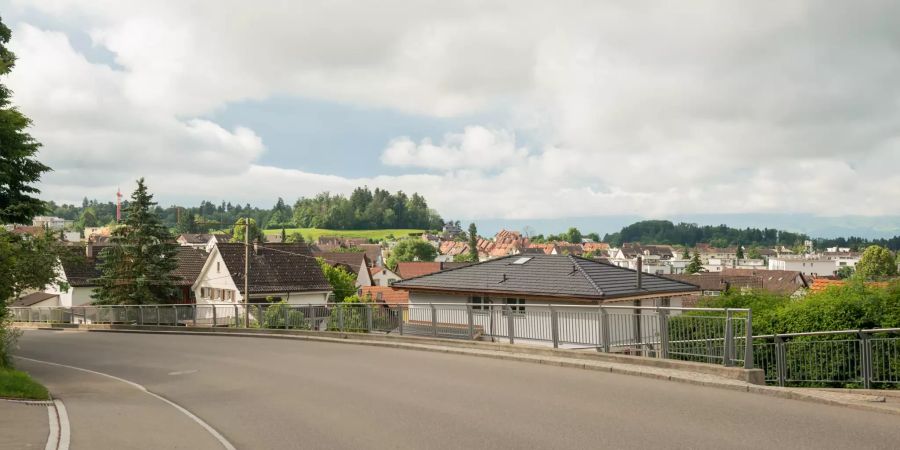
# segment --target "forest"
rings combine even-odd
[[[166,225],[180,232],[203,232],[230,228],[239,218],[250,217],[267,229],[315,227],[342,230],[394,228],[437,230],[443,226],[443,220],[439,214],[428,206],[426,199],[417,193],[408,195],[400,191],[394,193],[378,188],[373,191],[366,187],[357,187],[349,197],[325,192],[310,198],[299,198],[292,207],[281,198],[269,209],[223,201],[217,204],[209,201],[202,201],[199,206],[157,206],[155,211]],[[84,198],[81,205],[47,203],[48,214],[75,221],[75,228],[79,230],[89,227],[106,225],[115,222],[116,204],[110,201],[105,203]],[[123,209],[128,205],[125,200]]]

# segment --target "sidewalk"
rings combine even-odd
[[[50,402],[42,401],[30,402],[6,400],[0,399],[0,443],[0,449],[44,449],[47,443],[49,434],[49,423],[48,408],[52,408]]]

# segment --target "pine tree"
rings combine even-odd
[[[30,223],[33,216],[40,214],[45,211],[45,203],[32,195],[40,192],[34,185],[40,178],[42,173],[51,169],[34,158],[41,144],[25,131],[31,124],[30,120],[10,104],[11,91],[4,85],[0,84],[0,146],[2,150],[0,154],[0,223]],[[15,65],[15,55],[5,47],[11,37],[11,30],[0,21],[0,75],[7,75]]]
[[[477,262],[479,259],[477,244],[478,240],[477,228],[474,223],[470,223],[468,230],[468,249],[469,259],[472,261]]]
[[[700,252],[698,251],[693,254],[691,261],[685,269],[685,273],[689,274],[700,273],[703,269],[702,263],[700,259]]]
[[[169,231],[154,212],[155,204],[142,179],[137,180],[138,185],[131,197],[123,223],[112,232],[110,241],[111,245],[101,252],[99,266],[102,274],[98,281],[98,288],[93,297],[96,304],[149,304],[165,302],[175,294],[173,271],[177,266],[176,257],[177,248]]]
[[[736,256],[736,258],[740,260],[740,259],[744,259],[744,252],[741,244],[739,242],[737,245]]]

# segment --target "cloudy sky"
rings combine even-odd
[[[822,2],[486,1],[265,1],[0,0],[4,22],[14,30],[11,46],[20,59],[7,80],[21,109],[34,120],[33,134],[44,144],[40,157],[56,170],[41,183],[46,199],[77,202],[84,196],[111,200],[118,184],[127,191],[143,175],[162,204],[228,200],[270,206],[279,195],[290,201],[322,191],[348,192],[357,185],[420,192],[447,218],[542,218],[626,214],[653,216],[714,213],[784,213],[900,215],[900,2]]]

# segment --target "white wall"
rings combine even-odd
[[[836,261],[816,259],[808,259],[800,258],[796,259],[786,258],[770,258],[768,265],[769,270],[778,270],[799,271],[805,275],[816,276],[829,276],[834,274],[838,267]]]

